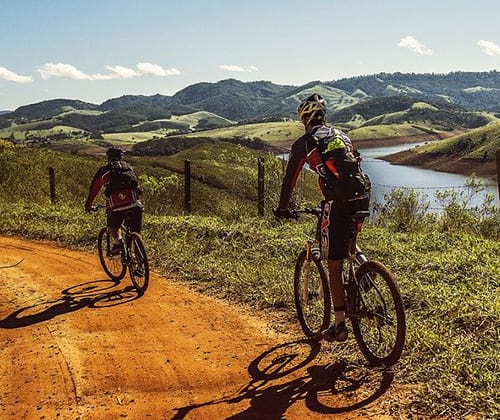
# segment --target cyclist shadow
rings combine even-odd
[[[115,281],[109,280],[96,280],[83,283],[68,288],[61,291],[61,296],[54,300],[49,300],[39,303],[21,308],[16,310],[6,317],[0,320],[0,328],[9,329],[21,328],[46,321],[58,316],[79,310],[83,308],[99,308],[113,306],[126,303],[141,297],[133,286],[128,286],[117,289],[116,287],[120,285],[120,281]]]
[[[394,377],[391,370],[377,369],[364,365],[349,364],[343,360],[332,364],[307,366],[315,359],[321,348],[321,343],[305,340],[300,340],[282,344],[268,350],[256,358],[249,366],[248,370],[252,380],[236,395],[176,409],[176,413],[171,420],[182,420],[189,412],[201,407],[218,404],[235,404],[247,399],[250,406],[243,411],[228,418],[241,420],[257,418],[268,419],[285,419],[286,410],[298,401],[303,400],[310,411],[325,414],[339,414],[355,411],[377,400],[389,389]],[[292,379],[282,382],[284,378],[302,369],[306,371],[301,375],[294,374]],[[303,347],[309,347],[306,355]],[[280,382],[273,385],[273,380]]]

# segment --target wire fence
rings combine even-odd
[[[386,188],[390,188],[394,189],[399,188],[407,188],[415,190],[442,190],[459,189],[463,189],[472,188],[466,185],[460,185],[452,186],[448,185],[444,186],[419,187],[414,186],[410,187],[409,187],[401,185],[389,185],[376,183],[372,183],[372,185]]]
[[[467,184],[463,185],[424,186],[421,187],[415,186],[410,187],[402,185],[395,185],[376,183],[372,182],[372,185],[381,188],[390,189],[394,190],[403,188],[403,189],[423,191],[435,191],[460,190],[473,189],[473,187]],[[184,170],[177,171],[183,174],[185,187],[184,196],[185,200],[185,209],[189,214],[192,210],[192,184],[191,180],[194,178],[191,172],[190,160],[185,160]],[[256,186],[258,193],[258,216],[264,217],[264,206],[265,188],[264,181],[265,177],[264,172],[264,163],[262,158],[257,159],[258,171],[258,177]],[[51,201],[54,203],[56,200],[56,188],[55,181],[54,170],[51,166],[49,169],[49,184]],[[496,153],[498,187],[500,196],[500,149]],[[369,159],[364,162],[377,163],[383,163],[387,164],[387,162],[373,159]],[[433,207],[428,208],[432,210],[443,210],[445,207]],[[283,159],[283,173],[285,169],[285,162]]]

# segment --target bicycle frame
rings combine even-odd
[[[359,287],[359,283],[355,273],[356,265],[361,265],[361,260],[356,264],[356,259],[361,250],[357,245],[357,236],[361,230],[364,219],[369,216],[369,211],[359,211],[352,216],[354,227],[354,232],[349,245],[349,254],[346,260],[347,270],[343,269],[344,284],[346,295],[346,317],[356,316],[355,310],[356,306],[354,300],[356,295],[355,291]],[[315,208],[307,208],[300,210],[294,210],[292,213],[296,218],[302,214],[308,214],[315,215],[318,219],[315,231],[315,239],[308,239],[306,243],[306,255],[304,273],[304,280],[303,299],[307,299],[306,295],[310,280],[309,273],[313,249],[315,244],[319,244],[319,239],[320,220],[322,212],[320,207]],[[320,285],[319,295],[321,296],[324,292]]]
[[[403,302],[393,275],[381,262],[367,259],[357,245],[357,238],[365,218],[370,214],[367,210],[352,214],[353,233],[348,246],[348,255],[344,261],[342,275],[345,292],[346,317],[351,321],[353,333],[361,351],[369,362],[378,365],[390,366],[399,360],[404,347],[406,326]],[[291,211],[291,215],[296,218],[302,214],[312,214],[318,218],[315,239],[308,238],[305,249],[299,253],[296,262],[294,276],[294,296],[298,320],[306,336],[314,340],[322,339],[324,330],[329,326],[331,318],[331,301],[329,277],[321,258],[320,245],[321,209],[306,208],[306,209]]]
[[[356,258],[360,250],[357,244],[357,236],[361,230],[364,219],[369,216],[369,211],[358,211],[352,217],[354,227],[354,231],[350,241],[349,250],[349,254],[347,259],[348,273],[347,278],[344,284],[346,296],[346,317],[356,316],[355,308],[357,303],[353,300],[359,295],[356,292],[359,287],[359,282],[355,274]],[[358,267],[360,264],[358,261]]]

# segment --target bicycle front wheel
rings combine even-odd
[[[307,258],[307,253],[305,249],[297,256],[294,278],[294,298],[298,319],[303,331],[307,337],[317,340],[321,338],[321,332],[329,327],[331,311],[331,302],[327,275],[319,257],[319,252],[310,252],[309,258]]]
[[[115,255],[111,255],[110,251],[112,244],[112,239],[109,234],[107,228],[103,227],[100,231],[98,235],[98,253],[101,264],[105,272],[111,280],[117,281],[121,280],[124,276],[126,272],[126,267],[123,263],[121,254]]]
[[[360,265],[355,274],[359,286],[356,291],[355,306],[354,312],[351,316],[353,332],[361,351],[369,362],[375,365],[391,366],[398,361],[402,353],[404,345],[406,332],[406,325],[404,307],[396,282],[391,272],[381,263],[377,261],[367,261]]]
[[[135,232],[130,234],[130,248],[129,255],[130,259],[129,268],[129,273],[133,284],[139,294],[143,294],[146,290],[149,284],[149,265],[143,241],[141,235]]]

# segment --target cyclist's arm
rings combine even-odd
[[[85,203],[85,209],[88,210],[92,207],[94,200],[98,194],[102,187],[107,181],[107,176],[109,173],[104,171],[103,168],[100,168],[95,175],[92,181],[89,191],[87,199]]]
[[[305,138],[303,136],[296,141],[292,146],[284,178],[282,183],[279,202],[279,209],[287,209],[291,198],[292,193],[296,185],[299,174],[305,162],[306,158]]]

